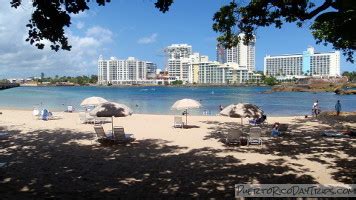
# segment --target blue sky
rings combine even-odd
[[[73,51],[57,53],[49,50],[40,51],[23,42],[26,32],[25,26],[32,8],[25,5],[19,10],[15,10],[7,6],[0,8],[0,77],[4,77],[25,75],[32,76],[43,72],[48,75],[67,75],[96,74],[96,60],[101,53],[106,58],[113,56],[119,58],[126,58],[133,55],[139,59],[156,62],[160,68],[164,67],[163,49],[173,43],[187,43],[193,46],[193,51],[209,56],[210,60],[216,60],[215,50],[217,33],[212,30],[212,17],[218,9],[229,1],[225,0],[220,1],[214,0],[176,0],[168,13],[163,14],[154,7],[155,0],[115,0],[104,7],[99,7],[92,3],[90,11],[72,17],[72,25],[67,31]],[[276,29],[272,27],[259,29],[257,33],[256,52],[256,70],[263,70],[263,57],[267,54],[272,55],[292,53],[301,53],[310,45],[315,47],[316,51],[333,51],[331,46],[316,45],[314,40],[308,29],[310,22],[306,22],[303,28],[298,28],[293,24],[287,24],[281,29]],[[346,58],[341,56],[341,71],[355,70],[356,65],[346,62]],[[17,23],[6,23],[6,17]],[[19,64],[18,57],[27,59]],[[0,3],[8,4],[8,0],[0,0]]]

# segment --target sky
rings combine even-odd
[[[225,0],[176,0],[168,12],[164,14],[154,7],[155,0],[114,0],[103,7],[99,7],[94,2],[90,3],[90,10],[72,16],[72,25],[65,30],[73,50],[56,52],[46,48],[42,50],[38,50],[25,41],[27,34],[26,25],[33,9],[26,0],[20,8],[16,9],[10,7],[10,0],[0,0],[0,58],[0,78],[39,76],[42,71],[47,76],[64,75],[69,76],[97,74],[97,60],[100,54],[107,59],[113,56],[120,59],[124,59],[131,56],[141,60],[156,62],[159,68],[165,68],[164,48],[172,44],[185,43],[192,45],[194,52],[198,52],[203,55],[208,55],[210,60],[216,60],[216,38],[218,34],[212,30],[213,16],[217,9],[231,1]],[[263,70],[263,59],[265,55],[274,55],[296,53],[301,53],[309,46],[313,46],[317,52],[333,51],[332,46],[316,45],[309,29],[311,22],[306,22],[303,28],[297,28],[295,24],[285,24],[281,30],[273,27],[258,29],[256,35],[256,70]],[[352,71],[356,69],[356,64],[346,63],[346,57],[341,55],[341,71]]]

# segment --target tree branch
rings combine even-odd
[[[325,1],[321,6],[310,12],[305,15],[306,16],[301,17],[303,21],[306,20],[310,19],[317,15],[321,12],[325,10],[331,6],[333,2],[332,0],[325,0]]]

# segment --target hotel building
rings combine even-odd
[[[244,45],[243,42],[244,34],[239,34],[240,39],[241,39],[238,45],[229,49],[227,49],[222,46],[218,44],[216,49],[217,57],[217,61],[221,63],[236,63],[240,66],[246,67],[249,71],[255,71],[255,44],[256,40],[251,41],[248,45]]]
[[[306,76],[331,77],[340,76],[340,52],[338,51],[325,53],[321,53],[315,52],[314,47],[310,47],[301,54],[292,54],[273,56],[267,55],[264,59],[264,74],[269,76],[273,76],[282,79],[290,78],[294,77],[297,78],[301,78]]]
[[[187,44],[173,44],[165,48],[165,52],[168,59],[176,59],[185,58],[189,58],[190,55],[192,55],[192,46]]]
[[[104,60],[102,56],[100,56],[98,62],[98,84],[109,84],[107,83],[116,84],[132,84],[149,83],[154,82],[147,80],[147,74],[148,70],[154,70],[150,69],[155,65],[152,63],[138,60],[133,57],[129,57],[128,59],[124,60],[119,60],[114,57],[111,57],[110,60]]]
[[[242,84],[246,83],[251,82],[257,83],[261,81],[261,74],[256,74],[245,67],[240,66],[236,63],[229,63],[221,64],[218,62],[200,62],[199,65],[199,79],[198,83],[203,84]]]

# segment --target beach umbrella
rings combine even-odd
[[[87,106],[94,106],[104,103],[108,102],[107,100],[101,97],[100,97],[92,96],[94,97],[90,97],[83,100],[80,105],[84,107]]]
[[[187,121],[188,109],[193,109],[202,107],[201,106],[201,105],[198,101],[191,99],[183,99],[176,101],[171,108],[173,110],[185,110],[186,120],[186,124],[187,126]]]
[[[224,108],[220,113],[220,115],[227,116],[234,118],[241,118],[241,125],[243,122],[243,118],[245,117],[249,117],[258,118],[262,116],[263,115],[263,111],[257,106],[253,104],[248,104],[241,103],[237,104],[232,104]]]
[[[114,123],[113,121],[114,117],[125,117],[133,114],[132,110],[129,107],[123,104],[120,104],[112,102],[107,102],[105,103],[100,104],[91,111],[90,112],[89,114],[92,116],[103,117],[111,117],[112,119],[112,130],[113,132]]]

